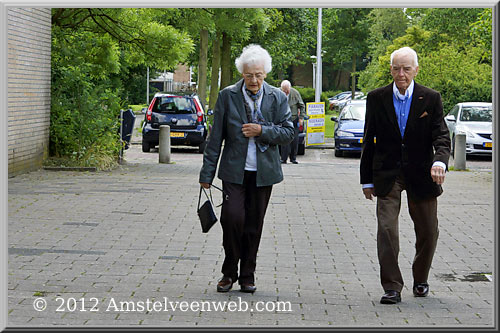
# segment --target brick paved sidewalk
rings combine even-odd
[[[257,265],[256,280],[258,290],[254,295],[241,293],[236,289],[226,294],[216,293],[215,287],[223,260],[222,240],[219,223],[207,234],[202,234],[196,214],[198,183],[201,155],[187,150],[175,151],[172,156],[173,165],[158,164],[158,153],[143,154],[136,145],[126,152],[127,164],[111,172],[88,173],[39,171],[9,179],[8,220],[9,259],[8,326],[88,326],[151,325],[165,327],[251,326],[350,327],[492,327],[494,318],[494,283],[487,279],[494,270],[494,215],[492,172],[449,172],[445,184],[445,192],[439,199],[440,237],[430,279],[431,292],[428,298],[414,298],[411,293],[411,264],[414,253],[414,233],[404,200],[401,210],[400,231],[400,264],[406,284],[399,305],[383,305],[378,302],[383,291],[380,287],[376,251],[375,203],[363,199],[359,183],[359,157],[333,158],[333,150],[308,150],[298,165],[284,164],[285,181],[274,188],[266,219]],[[247,311],[201,311],[201,301],[234,301],[237,306],[247,303]],[[161,301],[162,309],[139,310],[142,301],[145,308],[148,302]],[[119,311],[118,304],[128,301],[136,307],[135,311]],[[44,306],[38,298],[42,298],[48,303],[45,311],[35,311],[34,306]],[[163,305],[176,303],[179,307],[163,312]],[[291,311],[278,311],[278,307],[287,305]],[[191,309],[181,311],[182,302]]]

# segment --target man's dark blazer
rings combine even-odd
[[[441,97],[439,93],[415,82],[409,114],[403,139],[401,136],[393,102],[393,83],[387,86],[373,90],[367,95],[367,104],[360,172],[360,184],[374,184],[374,191],[376,196],[386,196],[392,188],[398,175],[403,171],[406,187],[407,195],[413,200],[427,199],[439,196],[442,192],[442,187],[433,182],[430,171],[432,165],[436,160],[444,163],[447,169],[451,145],[449,132],[444,119]]]
[[[224,145],[220,162],[218,176],[223,181],[238,184],[243,184],[246,159],[249,139],[242,134],[242,125],[248,122],[244,104],[244,99],[242,91],[243,79],[234,85],[227,87],[220,92],[214,110],[214,118],[213,125],[204,154],[203,165],[200,171],[199,181],[211,184],[214,179],[222,145]],[[294,136],[294,129],[291,119],[291,113],[286,96],[281,90],[263,82],[263,95],[261,105],[261,112],[266,121],[262,126],[262,134],[255,138],[255,142],[270,145],[266,151],[262,153],[257,146],[257,173],[256,180],[257,186],[268,186],[281,182],[283,178],[278,145],[289,144]]]

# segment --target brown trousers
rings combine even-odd
[[[272,186],[256,187],[256,172],[245,171],[244,180],[242,185],[226,182],[223,181],[223,189],[228,198],[224,200],[221,213],[221,223],[223,231],[223,245],[225,253],[225,259],[222,268],[223,275],[230,277],[235,281],[239,279],[239,284],[248,283],[255,283],[254,273],[256,266],[256,259],[262,233],[264,218],[272,190]],[[238,261],[240,264],[240,273],[238,277]]]
[[[377,218],[378,222],[377,241],[377,246],[380,268],[381,284],[385,291],[390,290],[395,290],[401,292],[404,284],[400,269],[398,264],[399,244],[399,233],[398,220],[401,204],[401,193],[405,188],[405,183],[403,177],[399,175],[393,187],[386,197],[377,197]],[[412,267],[413,277],[414,283],[423,283],[427,281],[439,234],[437,214],[437,198],[421,201],[415,201],[408,199],[408,203],[410,216],[414,224],[414,228],[416,236],[416,252]]]

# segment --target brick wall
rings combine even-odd
[[[51,10],[47,8],[8,8],[7,13],[8,73],[8,173],[12,176],[40,168],[44,159],[48,154],[50,115],[51,48]]]

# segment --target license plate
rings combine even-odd
[[[362,137],[361,139],[358,140],[359,143],[362,143],[363,141]]]
[[[487,148],[491,148],[492,146],[492,142],[485,142],[484,144],[483,142],[483,146]]]
[[[170,137],[182,137],[182,138],[184,137],[184,133],[182,132],[171,132],[170,135]]]

